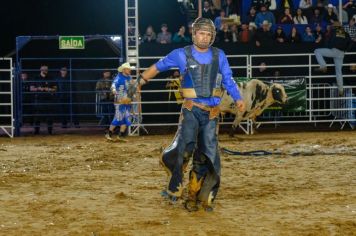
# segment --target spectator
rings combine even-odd
[[[319,25],[318,24],[315,28],[314,35],[316,39],[315,42],[317,44],[322,44],[324,40],[324,35],[322,31],[322,27]]]
[[[53,130],[53,121],[54,111],[53,109],[55,101],[55,93],[57,89],[57,85],[53,79],[48,75],[48,66],[43,64],[40,68],[40,72],[39,76],[35,77],[34,82],[30,87],[30,92],[36,92],[34,102],[34,134],[39,134],[40,130],[40,124],[42,120],[47,120],[47,126],[48,134],[52,134]]]
[[[226,15],[225,16],[225,12],[226,11],[222,10],[221,9],[220,14],[219,16],[215,18],[214,23],[214,24],[216,28],[217,29],[221,29],[222,24],[222,20],[224,19]]]
[[[250,40],[250,32],[248,26],[246,24],[242,24],[241,27],[241,31],[239,33],[239,41],[243,43],[248,43]]]
[[[56,81],[58,85],[57,95],[58,101],[58,108],[59,116],[61,120],[62,128],[67,128],[67,124],[69,119],[70,107],[70,83],[66,67],[62,67],[59,72],[59,76],[55,78]]]
[[[262,28],[261,28],[256,31],[255,38],[255,43],[257,47],[264,47],[271,46],[273,43],[273,35],[271,31],[270,32],[271,25],[266,19],[262,24]]]
[[[101,78],[97,81],[96,85],[97,99],[97,104],[99,112],[102,116],[100,122],[100,124],[107,125],[111,122],[111,118],[113,114],[112,103],[114,99],[110,89],[111,87],[112,82],[111,75],[111,71],[107,70],[104,70]]]
[[[222,29],[219,30],[217,34],[217,36],[220,42],[231,42],[231,31],[230,33],[228,25],[227,23],[223,23],[222,25]]]
[[[31,116],[32,110],[32,106],[29,104],[33,103],[33,96],[30,92],[30,84],[28,74],[25,72],[21,72],[20,79],[21,77],[22,95],[22,104],[21,102],[22,108],[22,122],[21,126],[24,123],[29,123],[31,126],[32,124],[32,120],[33,120]]]
[[[257,30],[257,27],[255,23],[254,22],[250,22],[248,27],[249,29],[249,42],[251,42],[251,41],[254,37]]]
[[[261,12],[260,12],[256,15],[256,19],[255,22],[258,28],[262,27],[263,22],[268,22],[272,25],[271,26],[275,24],[275,18],[273,14],[269,11],[267,9],[266,5],[261,5],[261,9],[260,7]]]
[[[274,37],[275,41],[278,43],[285,43],[287,40],[285,33],[283,30],[282,26],[278,26],[275,32]]]
[[[215,14],[213,6],[211,5],[209,1],[204,1],[203,6],[202,13],[202,17],[205,18],[211,19],[213,22],[215,18]]]
[[[313,25],[322,24],[323,18],[321,14],[320,15],[320,10],[317,8],[315,8],[312,15],[311,16],[309,20],[309,23]]]
[[[170,32],[168,32],[168,28],[167,23],[166,25],[165,23],[161,25],[161,31],[162,32],[158,33],[157,38],[157,43],[164,44],[170,44],[171,42],[171,40],[172,36]]]
[[[232,0],[226,0],[226,3],[222,6],[222,10],[226,11],[225,12],[225,14],[227,17],[234,14],[238,14],[237,13],[235,6],[233,4]]]
[[[299,8],[303,10],[310,9],[312,6],[312,1],[310,0],[300,0],[299,4]]]
[[[324,16],[326,10],[325,10],[328,4],[328,2],[326,1],[321,0],[317,0],[316,6],[315,9],[318,9],[321,16]]]
[[[323,57],[328,57],[333,58],[335,66],[336,79],[339,97],[344,95],[343,85],[342,70],[343,61],[344,57],[344,53],[348,47],[350,39],[349,36],[337,20],[333,25],[332,31],[332,35],[330,40],[326,41],[326,48],[319,48],[314,51],[317,60],[320,67],[315,70],[316,71],[325,73],[327,70],[326,63]]]
[[[257,10],[258,11],[260,11],[262,5],[266,5],[264,4],[265,0],[252,0],[251,3],[251,8],[249,9],[253,8]]]
[[[345,31],[348,33],[352,41],[352,42],[356,43],[356,29],[355,20],[356,22],[355,18],[351,18],[351,21],[350,19],[349,24],[344,26]]]
[[[301,8],[298,8],[296,12],[296,14],[293,18],[294,24],[308,24],[308,22],[307,18],[303,13]]]
[[[332,4],[328,4],[326,13],[325,14],[323,18],[324,21],[328,24],[332,24],[337,21],[338,21],[338,18],[334,11],[334,6]]]
[[[270,68],[267,68],[267,66],[265,62],[261,62],[258,67],[253,76],[254,77],[263,78],[261,79],[270,77],[274,74],[273,73]]]
[[[235,43],[239,42],[239,38],[238,25],[235,23],[233,23],[230,27],[231,40],[234,44]]]
[[[291,43],[300,43],[302,41],[301,38],[301,37],[297,30],[295,26],[293,26],[291,30],[291,31],[288,41]]]
[[[143,42],[149,43],[156,42],[156,33],[155,33],[153,28],[150,24],[147,28],[145,33],[143,37]]]
[[[326,30],[324,34],[324,41],[329,41],[332,36],[332,27],[331,25],[327,25]]]
[[[189,43],[191,41],[190,38],[188,38],[185,34],[185,26],[181,26],[179,29],[179,31],[174,34],[172,41],[175,43]]]
[[[249,11],[249,14],[247,16],[247,23],[254,22],[255,24],[256,15],[256,11],[255,7],[251,7]]]
[[[302,41],[305,42],[315,42],[315,37],[310,27],[308,26],[306,26],[305,30],[302,37]]]
[[[356,1],[354,0],[349,0],[343,5],[343,9],[347,12],[349,20],[350,19],[355,15],[356,15]]]
[[[279,19],[278,23],[281,24],[293,24],[293,16],[291,15],[290,8],[285,8],[284,10],[284,14],[282,15],[281,16]]]

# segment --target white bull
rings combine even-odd
[[[219,105],[222,116],[223,116],[227,113],[235,114],[235,119],[233,123],[233,130],[239,125],[242,120],[252,119],[254,123],[257,117],[262,114],[263,111],[270,106],[275,103],[284,104],[287,100],[287,95],[284,88],[281,84],[274,83],[269,86],[261,81],[256,79],[253,79],[245,83],[240,83],[237,85],[240,91],[240,93],[245,103],[246,108],[244,112],[240,112],[238,111],[232,98],[228,95],[226,91],[224,93],[220,105]]]

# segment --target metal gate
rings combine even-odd
[[[13,106],[14,102],[13,91],[13,75],[12,58],[0,58],[0,115],[0,129],[10,137],[14,137],[14,111]]]

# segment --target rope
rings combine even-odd
[[[263,150],[258,150],[242,152],[230,150],[226,148],[221,148],[221,151],[228,154],[232,155],[247,156],[259,156],[276,155],[280,155],[283,153],[279,152],[271,152]]]

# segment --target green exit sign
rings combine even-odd
[[[84,36],[59,36],[59,49],[85,49],[85,43]]]

